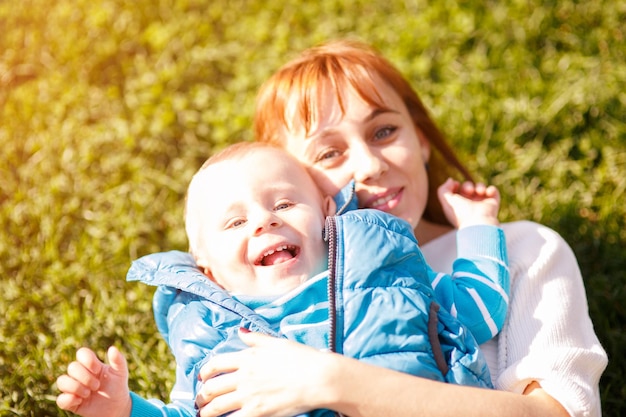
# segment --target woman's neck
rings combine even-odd
[[[420,245],[425,244],[434,239],[450,231],[454,230],[452,226],[447,225],[443,225],[435,223],[422,219],[417,226],[414,231],[416,237]]]

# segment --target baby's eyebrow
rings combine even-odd
[[[228,205],[219,210],[214,208],[213,211],[212,217],[217,220],[222,221],[226,219],[230,219],[234,217],[241,217],[241,213],[243,208],[241,204],[237,202]]]

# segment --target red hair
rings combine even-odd
[[[383,79],[404,102],[415,126],[432,146],[428,172],[429,195],[424,219],[442,224],[448,224],[437,197],[436,189],[449,176],[471,181],[471,174],[459,160],[434,122],[417,94],[403,75],[384,57],[368,45],[356,41],[338,40],[308,49],[281,68],[265,82],[258,93],[254,123],[255,135],[257,141],[283,146],[287,132],[300,123],[308,134],[317,121],[325,91],[333,91],[343,113],[342,92],[352,89],[367,103],[374,107],[384,107],[376,86],[378,80]],[[295,114],[286,114],[289,108],[295,109]]]

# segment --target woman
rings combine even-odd
[[[593,330],[586,306],[586,297],[580,272],[571,249],[557,233],[536,223],[522,221],[502,225],[507,237],[511,277],[510,313],[500,335],[482,345],[497,391],[442,384],[378,368],[347,358],[253,333],[241,333],[252,349],[215,358],[203,368],[204,388],[196,400],[202,417],[219,415],[237,409],[233,416],[288,416],[316,408],[328,408],[352,417],[393,415],[410,416],[601,416],[598,382],[608,360]],[[389,62],[366,46],[354,42],[338,41],[310,50],[278,71],[263,87],[258,98],[255,126],[258,140],[279,144],[303,162],[325,192],[332,195],[354,178],[360,206],[387,211],[411,222],[426,258],[436,270],[449,271],[456,255],[455,234],[443,215],[434,190],[449,175],[459,174],[468,180],[472,178],[453,153],[408,82]]]

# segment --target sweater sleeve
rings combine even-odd
[[[583,279],[574,254],[570,247],[558,233],[542,225],[527,220],[501,224],[506,236],[510,275],[510,303],[507,318],[500,333],[481,347],[490,364],[492,378],[497,389],[521,394],[530,382],[537,381],[547,393],[565,407],[572,417],[602,417],[599,387],[600,378],[607,365],[607,355],[596,336],[588,309]],[[454,231],[422,246],[426,259],[437,271],[450,271],[456,255]]]
[[[509,281],[509,272],[505,237],[502,229],[495,226],[482,225],[464,228],[457,232],[457,258],[454,263],[452,274],[432,273],[431,283],[438,300],[447,310],[470,330],[478,343],[483,343],[498,334],[504,324],[508,307]]]
[[[597,338],[589,315],[584,283],[573,251],[558,233],[546,227],[533,222],[523,221],[503,225],[508,242],[511,276],[511,303],[506,324],[498,338],[498,373],[494,381],[498,389],[521,393],[531,381],[537,381],[547,393],[559,401],[573,417],[601,417],[599,380],[607,364],[607,356]]]

